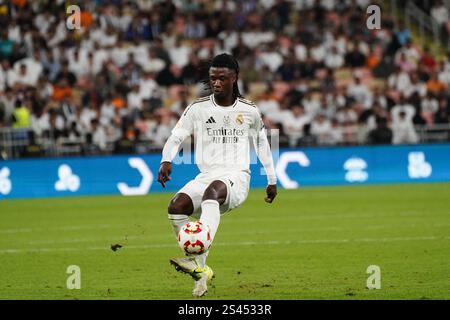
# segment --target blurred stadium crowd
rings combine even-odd
[[[227,1],[175,0],[152,1],[138,0],[56,1],[0,0],[0,130],[29,128],[22,156],[39,156],[52,146],[76,146],[83,154],[146,152],[162,147],[184,108],[196,98],[208,94],[208,89],[201,85],[199,69],[205,61],[222,52],[232,53],[238,60],[241,68],[239,84],[242,93],[259,106],[267,128],[278,129],[281,145],[302,146],[348,144],[416,143],[420,141],[415,126],[449,125],[450,121],[450,56],[435,57],[430,49],[413,42],[411,31],[401,22],[396,25],[388,10],[382,11],[381,30],[369,30],[366,26],[366,8],[375,1],[361,0],[260,0]],[[81,7],[81,30],[69,30],[66,25],[66,5],[73,3]],[[449,25],[449,9],[440,1],[428,1],[430,13],[442,22],[442,28]]]

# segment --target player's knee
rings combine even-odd
[[[193,207],[192,200],[189,198],[183,195],[177,194],[170,202],[168,208],[168,212],[169,214],[178,215],[191,215],[193,212]]]
[[[202,201],[209,200],[215,200],[219,202],[219,203],[223,203],[225,200],[227,193],[227,189],[225,184],[221,181],[214,181],[206,189],[202,198]]]
[[[186,206],[184,206],[178,203],[170,201],[168,208],[168,212],[169,214],[178,215],[187,215],[186,210]]]

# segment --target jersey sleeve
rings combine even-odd
[[[173,128],[172,133],[173,134],[181,136],[186,136],[186,137],[192,134],[194,129],[194,117],[195,107],[194,109],[192,105],[189,105],[183,113],[179,120],[178,121],[175,127]]]
[[[262,119],[261,115],[257,109],[254,113],[253,122],[250,128],[251,136],[252,134],[254,146],[258,157],[265,170],[266,174],[267,174],[268,184],[272,185],[277,183],[272,154],[269,143],[267,138],[267,134],[264,123]]]
[[[183,114],[172,131],[170,136],[166,142],[163,149],[161,162],[170,162],[174,159],[178,152],[179,148],[183,141],[193,133],[194,129],[194,110],[192,105],[189,105],[183,113]]]

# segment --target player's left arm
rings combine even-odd
[[[265,201],[268,203],[272,203],[275,198],[277,194],[277,181],[272,154],[269,143],[267,137],[267,133],[261,116],[258,110],[255,113],[253,125],[251,129],[253,137],[254,146],[258,157],[265,170],[267,177],[268,181],[268,185],[266,189],[266,194]]]

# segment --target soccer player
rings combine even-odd
[[[198,218],[202,224],[208,226],[213,241],[218,228],[222,214],[240,206],[247,198],[250,180],[250,140],[253,140],[256,152],[266,172],[268,180],[265,201],[271,204],[277,195],[276,178],[272,156],[261,116],[255,104],[242,98],[237,85],[239,65],[232,55],[220,54],[213,59],[209,69],[209,84],[213,94],[196,100],[187,107],[162,150],[162,158],[158,174],[158,181],[164,186],[169,181],[172,168],[171,162],[178,152],[182,142],[193,133],[195,137],[195,161],[201,173],[193,180],[187,183],[172,199],[168,207],[168,216],[176,236],[183,225],[189,222],[189,216]],[[195,281],[193,296],[203,296],[207,291],[207,287],[213,277],[213,270],[206,264],[207,252],[195,257],[173,258],[169,261],[178,270],[190,275]]]

